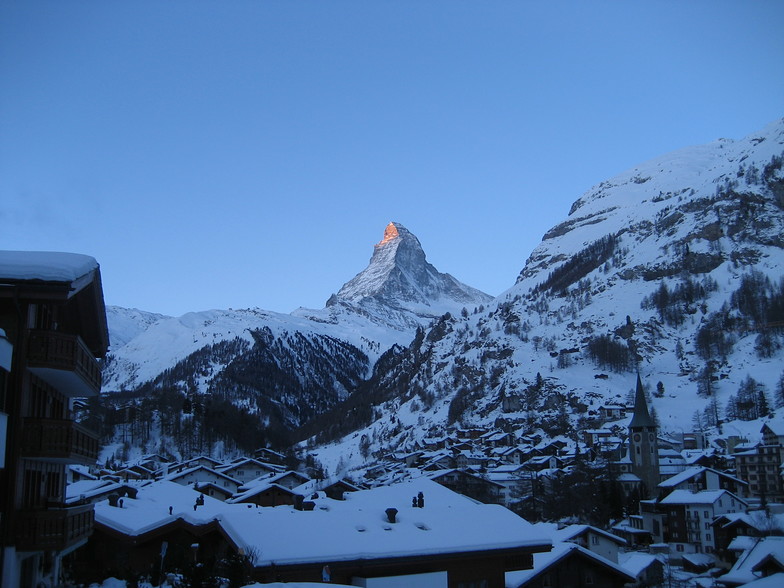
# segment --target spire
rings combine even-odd
[[[638,372],[637,379],[637,385],[636,390],[634,411],[633,416],[629,425],[629,429],[637,428],[656,427],[655,423],[649,413],[647,404],[640,376]]]

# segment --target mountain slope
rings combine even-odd
[[[594,187],[574,203],[567,219],[546,233],[541,244],[531,254],[514,285],[481,312],[465,317],[447,317],[406,348],[386,358],[362,392],[348,401],[361,408],[364,393],[373,409],[357,411],[373,417],[334,450],[321,449],[321,460],[328,464],[330,455],[359,455],[356,438],[376,439],[379,447],[401,447],[425,435],[441,433],[452,424],[501,426],[523,431],[540,428],[549,435],[572,434],[593,424],[601,402],[624,402],[633,386],[637,369],[654,394],[653,405],[665,431],[677,432],[737,418],[733,404],[750,375],[772,397],[784,369],[782,328],[784,324],[784,172],[784,121],[778,121],[740,141],[725,140],[673,152],[640,165]],[[320,437],[322,442],[350,432],[333,427],[334,435]]]
[[[324,310],[300,309],[289,316],[255,309],[235,310],[215,310],[168,317],[110,306],[108,313],[110,336],[115,343],[103,366],[104,393],[121,392],[116,402],[138,402],[162,396],[190,406],[201,403],[199,395],[219,399],[250,414],[269,429],[288,430],[298,427],[346,398],[369,376],[376,361],[389,347],[410,343],[417,329],[427,326],[433,318],[465,306],[485,303],[493,298],[439,272],[427,262],[419,241],[399,223],[389,223],[383,242],[377,245],[368,267],[338,292]]]

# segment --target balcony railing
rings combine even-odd
[[[55,331],[31,330],[29,337],[27,360],[29,369],[39,377],[57,389],[63,394],[70,397],[85,397],[98,395],[101,387],[101,375],[100,366],[83,341],[78,336]]]
[[[69,463],[76,463],[91,465],[97,461],[99,449],[99,439],[93,432],[70,420],[62,419],[46,419],[24,418],[23,425],[21,451],[22,456],[29,459],[38,459],[50,462]]]
[[[60,551],[68,548],[89,537],[92,533],[94,521],[94,512],[92,503],[73,507],[63,507],[32,511],[21,511],[16,514],[15,533],[17,551],[34,551],[49,550]]]

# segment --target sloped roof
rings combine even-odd
[[[629,424],[629,429],[656,427],[655,423],[651,417],[648,408],[640,376],[638,373],[637,380],[637,384],[636,388],[634,412],[631,420]]]
[[[628,582],[634,582],[636,578],[629,571],[617,564],[574,543],[554,543],[552,551],[544,553],[535,553],[533,569],[506,573],[506,586],[510,588],[516,588],[534,579],[567,557],[574,554],[587,558],[617,574]]]
[[[203,505],[193,508],[195,500],[200,494],[188,487],[167,481],[158,481],[141,488],[135,499],[125,499],[123,508],[111,507],[104,501],[95,506],[96,524],[131,537],[137,537],[177,521],[194,525],[217,524],[236,546],[260,554],[256,566],[296,564],[461,553],[501,549],[547,550],[552,542],[532,525],[502,506],[480,504],[423,477],[393,485],[349,493],[343,501],[318,496],[314,511],[301,511],[285,506],[261,509],[248,508],[246,504],[230,504],[205,496]],[[411,507],[411,497],[423,492],[427,503],[424,508]],[[389,508],[397,509],[396,523],[389,523],[384,511]]]

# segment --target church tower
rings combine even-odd
[[[656,495],[658,484],[660,480],[658,451],[657,434],[657,427],[649,412],[640,376],[638,373],[635,400],[634,412],[629,425],[629,456],[631,460],[631,471],[644,483],[643,497],[650,498]]]

